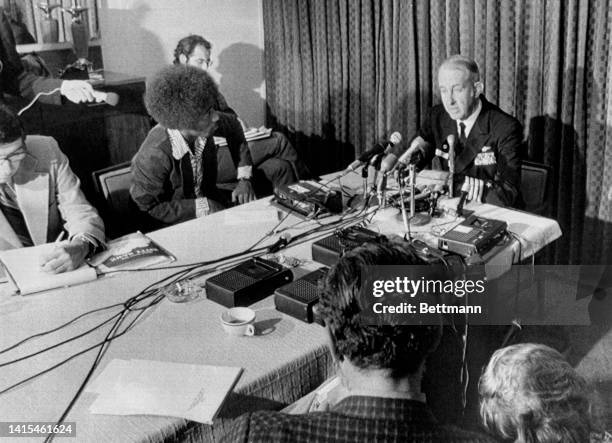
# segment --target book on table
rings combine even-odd
[[[131,269],[140,269],[163,263],[167,263],[176,260],[175,256],[162,247],[147,236],[139,232],[128,234],[108,242],[106,249],[93,257],[89,260],[89,264],[98,269],[99,273],[106,273]]]

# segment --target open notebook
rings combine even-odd
[[[8,277],[8,283],[13,286],[13,292],[23,295],[29,294],[55,288],[74,285],[94,280],[98,277],[95,268],[85,264],[73,271],[57,274],[52,274],[45,272],[41,269],[39,261],[42,254],[51,250],[57,246],[53,243],[49,243],[37,246],[15,249],[4,251],[0,251],[0,258]]]
[[[136,232],[108,242],[106,250],[91,258],[88,263],[73,271],[57,274],[52,274],[42,271],[40,267],[40,256],[58,246],[53,243],[4,251],[0,251],[0,260],[4,268],[0,274],[0,278],[5,272],[9,285],[13,285],[12,292],[24,295],[51,289],[75,285],[94,280],[101,274],[132,269],[140,269],[166,262],[174,261],[175,257],[144,234]]]

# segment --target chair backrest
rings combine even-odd
[[[550,200],[549,196],[550,186],[549,182],[551,175],[551,168],[543,164],[527,161],[523,161],[521,165],[521,192],[525,211],[541,215],[547,215],[550,204]]]
[[[132,178],[130,162],[126,162],[121,164],[109,167],[92,173],[93,181],[95,189],[98,195],[103,202],[105,207],[103,213],[105,223],[107,227],[107,233],[110,238],[133,231],[132,227],[136,220],[130,197],[129,190],[131,184]]]

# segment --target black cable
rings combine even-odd
[[[218,259],[201,262],[191,265],[182,265],[177,267],[189,267],[153,283],[136,295],[124,302],[124,308],[120,314],[116,314],[118,317],[110,331],[102,342],[78,352],[56,364],[0,391],[0,395],[39,376],[44,374],[93,349],[100,347],[98,354],[87,375],[81,384],[79,389],[62,415],[55,425],[62,423],[80,395],[99,363],[103,354],[113,340],[127,333],[144,312],[149,308],[159,303],[166,295],[161,293],[150,303],[143,307],[134,308],[133,306],[145,299],[162,290],[169,280],[177,281],[188,275],[199,267],[230,260],[249,253],[253,253],[267,248],[261,248],[255,249],[251,246],[247,250]],[[318,232],[323,228],[331,227],[341,223],[348,224],[355,220],[344,220],[344,214],[339,220],[325,224],[319,223],[318,228],[299,234],[296,238],[291,240],[290,243]],[[114,334],[129,313],[136,310],[140,310],[136,316],[124,330],[118,333]],[[85,313],[57,328],[47,332],[54,332],[70,324],[89,313]],[[42,335],[36,334],[11,347],[12,349],[30,339]],[[56,434],[52,433],[47,436],[46,441],[51,441]],[[111,320],[107,320],[92,330],[97,329]],[[212,272],[212,270],[199,270],[198,274],[204,271]],[[109,308],[109,307],[93,310],[93,312]],[[366,212],[367,207],[364,208],[361,212]],[[146,293],[153,290],[153,294]],[[110,306],[118,306],[118,303]]]
[[[121,324],[126,318],[126,316],[122,316],[113,326],[103,341],[91,367],[68,406],[65,409],[60,417],[56,422],[52,430],[61,425],[82,393],[85,387],[91,378],[93,374],[99,365],[103,356],[111,342],[125,334],[132,328],[135,323],[146,311],[149,307],[156,305],[166,297],[162,294],[156,298],[146,307],[136,314],[135,318],[121,331],[115,334],[114,331],[120,328]],[[56,434],[52,431],[45,440],[45,442],[51,442]]]
[[[23,344],[32,339],[40,337],[57,331],[73,323],[79,319],[84,317],[90,314],[100,311],[123,305],[123,302],[88,311],[82,314],[55,328],[39,333],[30,336],[4,349],[0,350],[0,354],[7,352]]]
[[[249,252],[252,247],[240,253],[234,254],[214,260],[203,261],[189,264],[179,265],[172,267],[148,268],[131,271],[141,271],[162,270],[175,268],[183,268],[188,267],[192,268],[170,275],[161,280],[156,281],[144,289],[134,297],[137,297],[145,293],[157,284],[163,284],[164,281],[177,275],[185,271],[189,272],[193,268],[227,260],[233,258],[237,255],[250,253]],[[78,320],[90,314],[115,307],[124,305],[130,301],[133,297],[121,303],[117,303],[85,312],[63,324],[53,329],[32,335],[4,349],[0,350],[0,354],[4,353],[17,347],[25,343],[30,340],[58,331],[63,328],[68,326]],[[256,250],[258,251],[266,249],[268,247],[263,247]]]
[[[148,286],[135,296],[131,297],[124,302],[115,304],[89,311],[74,318],[60,326],[46,332],[33,335],[6,349],[7,350],[13,349],[30,340],[59,330],[73,323],[80,318],[91,313],[123,305],[124,309],[110,318],[83,333],[77,335],[58,343],[56,343],[33,353],[8,362],[0,363],[0,367],[7,366],[41,354],[49,350],[53,349],[80,338],[88,334],[97,330],[116,317],[123,314],[124,312],[138,310],[131,307],[141,301],[155,294],[146,294],[150,291],[158,291],[162,288],[152,289],[155,285],[160,284],[166,286],[170,283],[164,283],[168,280],[176,277],[176,281],[181,279],[194,269],[190,270],[183,270],[166,277]],[[0,391],[0,395],[4,392],[5,391]]]
[[[57,420],[55,425],[51,428],[51,432],[47,435],[44,441],[45,443],[53,441],[56,434],[54,430],[64,422],[66,417],[80,396],[86,384],[90,379],[93,373],[98,366],[105,351],[109,347],[105,345],[111,335],[120,325],[124,317],[125,311],[123,311],[121,317],[118,318],[114,325],[110,329],[101,345],[98,345],[99,349],[93,363],[80,386],[68,405],[63,412],[59,419]]]
[[[60,343],[38,351],[33,355],[27,356],[14,361],[5,363],[0,366],[6,366],[9,364],[29,358],[79,338],[98,329],[118,315],[121,317],[126,313],[137,310],[143,310],[138,315],[140,316],[143,311],[163,300],[165,295],[159,296],[155,299],[155,303],[151,303],[143,308],[134,308],[133,306],[145,299],[155,295],[155,291],[160,291],[166,286],[182,279],[191,272],[201,266],[199,263],[197,266],[193,266],[189,269],[185,269],[165,277],[149,285],[138,294],[128,299],[123,303],[124,309],[119,313],[88,331],[75,337],[66,340]],[[76,353],[59,363],[38,373],[24,379],[0,391],[0,395],[14,388],[54,369],[60,366],[75,357],[100,345],[98,344]],[[227,256],[219,259],[202,262],[211,264],[218,262],[230,260],[248,252],[250,248],[245,251]],[[74,322],[88,313],[80,315],[52,331],[58,330]],[[122,304],[114,304],[103,308],[99,308],[90,312],[97,311],[116,306]],[[23,340],[19,343],[23,343],[42,334],[37,334]],[[212,273],[215,269],[207,271]],[[152,295],[147,293],[153,291]],[[13,344],[12,348],[17,347]]]
[[[31,358],[53,349],[75,340],[83,337],[100,328],[122,314],[123,310],[108,319],[88,330],[82,333],[65,340],[59,342],[37,351],[18,358],[10,361],[0,363],[0,368],[6,366]]]
[[[249,249],[252,249],[262,242],[267,238],[270,237],[275,234],[276,229],[287,219],[292,212],[290,211],[291,212],[286,212],[284,216],[279,220],[275,226],[256,242],[252,245],[251,245]]]

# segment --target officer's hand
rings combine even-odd
[[[464,182],[460,191],[467,192],[467,201],[472,202],[476,202],[481,203],[485,186],[485,181],[477,178],[466,176]]]

